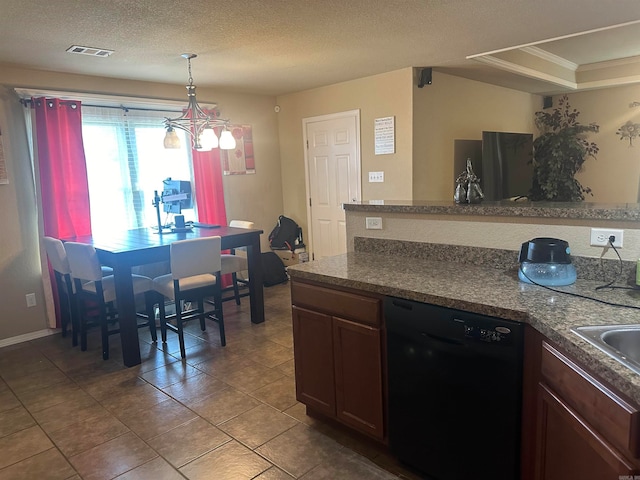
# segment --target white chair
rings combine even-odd
[[[44,247],[52,269],[53,269],[58,297],[61,319],[62,336],[66,337],[69,324],[71,322],[72,334],[72,342],[73,346],[77,346],[77,327],[76,318],[74,314],[74,294],[71,276],[71,272],[63,243],[58,239],[52,237],[44,236],[43,241]]]
[[[181,357],[186,358],[183,323],[188,320],[199,317],[202,332],[206,329],[205,319],[210,319],[218,323],[222,347],[226,345],[221,297],[220,277],[221,263],[221,240],[219,236],[182,240],[173,242],[170,247],[170,255],[171,273],[154,278],[153,283],[154,290],[175,303],[175,313],[176,325],[168,323],[164,301],[159,301],[160,322],[162,341],[166,342],[166,330],[170,329],[178,334],[180,346]],[[214,311],[205,311],[204,305],[204,297],[214,297]],[[183,311],[184,301],[197,301],[197,308]]]
[[[103,277],[101,268],[94,246],[87,244],[67,241],[64,245],[74,283],[81,340],[81,350],[85,351],[87,347],[87,328],[91,323],[91,318],[96,318],[101,330],[103,357],[106,361],[109,357],[109,335],[119,333],[119,328],[109,329],[109,323],[114,323],[117,318],[117,312],[112,305],[117,302],[114,277],[113,275]],[[152,287],[152,280],[148,277],[132,274],[132,279],[134,295],[145,294],[146,306],[146,321],[137,327],[149,327],[153,341],[157,340],[153,307],[155,296]]]
[[[72,334],[72,346],[77,346],[78,342],[78,323],[75,302],[75,291],[65,248],[63,242],[56,238],[45,236],[43,242],[45,250],[54,274],[60,309],[62,336],[66,337],[69,324],[71,322]],[[102,266],[101,268],[103,276],[112,275],[113,271],[110,267]]]
[[[234,290],[234,296],[223,298],[224,301],[235,299],[237,305],[240,305],[240,298],[249,295],[249,291],[240,295],[239,288],[239,284],[248,285],[248,274],[244,274],[243,278],[238,277],[238,272],[246,272],[248,269],[248,264],[246,256],[246,247],[231,250],[231,254],[223,254],[221,258],[222,274],[232,274],[232,286],[223,289],[223,292]],[[231,227],[250,229],[254,227],[254,222],[237,220],[233,220],[228,224]]]

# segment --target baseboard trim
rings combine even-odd
[[[0,340],[0,348],[21,343],[55,334],[59,332],[59,329],[55,329],[47,328],[47,329],[36,331],[21,335]]]

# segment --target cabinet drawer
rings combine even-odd
[[[355,294],[351,293],[298,282],[292,282],[291,286],[292,304],[300,307],[304,307],[348,319],[375,326],[379,326],[381,322],[381,303],[380,299]]]
[[[627,402],[546,342],[543,342],[541,365],[541,370],[543,382],[550,386],[556,392],[578,413],[606,439],[612,444],[623,451],[629,452],[635,458],[639,458],[640,413],[637,407]]]

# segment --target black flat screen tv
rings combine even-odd
[[[482,166],[476,173],[480,178],[485,200],[492,200],[515,199],[528,196],[532,185],[533,173],[532,161],[533,151],[533,134],[483,131],[482,136]]]

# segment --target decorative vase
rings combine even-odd
[[[484,195],[480,186],[480,179],[474,174],[472,163],[470,157],[467,160],[466,170],[459,175],[456,180],[456,186],[454,196],[455,203],[469,203],[471,204],[480,203],[484,197]]]

